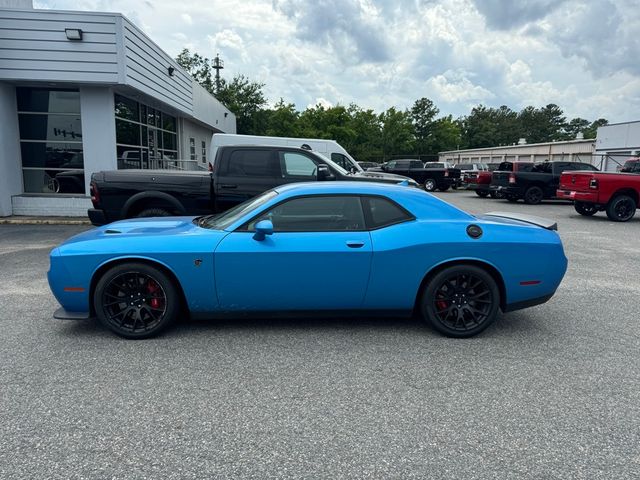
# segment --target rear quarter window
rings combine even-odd
[[[403,208],[394,202],[386,198],[380,197],[363,197],[363,206],[367,220],[367,224],[370,229],[376,229],[413,220],[415,217]]]

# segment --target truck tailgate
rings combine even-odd
[[[583,172],[576,171],[572,172],[563,173],[560,178],[559,190],[582,191],[589,191],[589,184],[592,178],[595,178],[591,172]]]

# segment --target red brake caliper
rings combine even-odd
[[[152,294],[152,295],[160,289],[159,285],[155,282],[151,280],[150,279],[147,283],[147,289],[148,293]],[[150,302],[151,307],[154,308],[161,308],[161,299],[157,298],[152,298]]]

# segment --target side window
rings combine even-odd
[[[396,164],[396,168],[400,169],[405,170],[409,169],[410,162],[408,161],[398,161]]]
[[[255,150],[243,149],[232,151],[230,155],[227,170],[227,175],[238,176],[265,177],[274,177],[280,175],[274,160],[273,152],[269,150]]]
[[[307,177],[310,179],[316,179],[317,167],[314,161],[305,155],[294,152],[279,152],[280,161],[283,177]]]
[[[338,153],[331,153],[331,160],[336,163],[340,166],[348,171],[352,168],[353,165],[351,163],[347,158],[345,155]]]
[[[395,203],[385,198],[379,197],[363,197],[363,204],[367,217],[367,222],[370,229],[375,229],[400,223],[415,219],[412,215]]]
[[[423,166],[422,162],[418,161],[411,161],[410,164],[410,168],[413,169],[422,169],[423,167]]]
[[[253,232],[256,222],[267,219],[272,221],[275,232],[310,232],[333,231],[361,231],[367,229],[359,196],[335,196],[319,196],[299,197],[284,202],[249,222],[246,229]]]
[[[387,163],[387,168],[391,169],[396,168],[397,161],[390,161],[388,162]]]

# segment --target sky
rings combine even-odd
[[[229,80],[238,73],[261,83],[271,106],[281,98],[302,110],[319,103],[328,106],[356,104],[379,113],[393,106],[399,109],[410,108],[421,96],[434,100],[442,115],[465,116],[475,105],[508,106],[517,111],[528,105],[540,107],[553,102],[561,107],[568,118],[580,117],[592,120],[605,117],[611,123],[640,120],[640,0],[182,0],[34,0],[34,7],[70,10],[110,11],[123,13],[174,58],[184,47],[210,58],[219,53],[225,65],[222,75]]]

